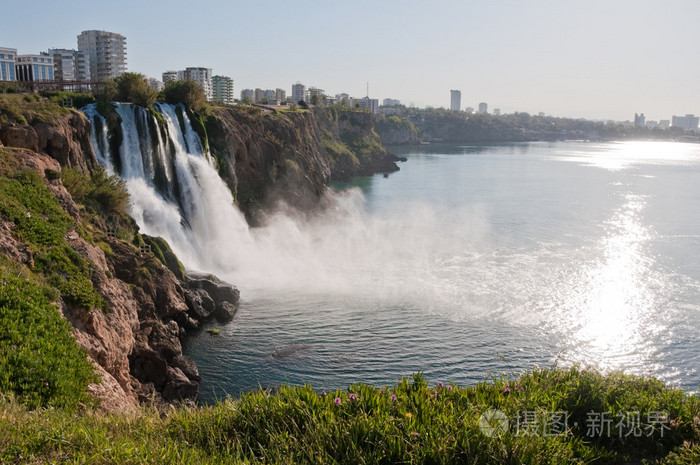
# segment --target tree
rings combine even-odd
[[[207,101],[205,92],[199,84],[192,80],[180,80],[178,81],[169,81],[165,86],[163,93],[166,102],[173,104],[181,103],[190,110],[197,111],[201,110],[205,106]]]
[[[119,76],[115,79],[116,87],[116,100],[123,102],[131,102],[144,107],[150,106],[156,101],[157,93],[152,89],[144,75],[137,73],[130,73],[126,72]]]

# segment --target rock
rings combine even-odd
[[[48,155],[58,161],[62,165],[87,173],[98,164],[90,140],[90,123],[82,113],[75,111],[71,112],[60,116],[50,123],[46,122],[38,122],[32,125],[37,137],[37,151]]]
[[[141,349],[134,353],[130,358],[131,373],[140,381],[145,382],[151,382],[158,388],[163,387],[167,380],[168,368],[167,363],[164,358],[152,350],[146,349]]]
[[[214,316],[218,321],[223,322],[227,322],[231,321],[234,317],[237,310],[236,306],[227,301],[223,301],[218,303],[214,312]]]
[[[225,301],[235,305],[238,303],[240,294],[236,287],[228,283],[222,281],[214,275],[201,273],[191,273],[187,275],[187,282],[188,288],[192,290],[199,289],[204,290],[216,303]]]
[[[179,355],[181,356],[174,357],[171,362],[172,366],[179,368],[190,380],[195,381],[199,381],[201,378],[199,374],[198,369],[195,363],[189,357],[184,355]]]
[[[192,399],[197,397],[199,387],[198,383],[190,380],[179,367],[168,367],[167,372],[167,380],[163,388],[162,393],[163,398],[167,401],[173,401],[185,399]]]
[[[0,128],[0,139],[5,146],[10,147],[24,148],[34,152],[38,152],[39,140],[36,130],[30,126],[23,126],[13,123]]]
[[[190,317],[199,321],[204,321],[210,317],[215,308],[215,304],[207,292],[200,289],[193,290],[185,290],[185,299],[188,306]]]

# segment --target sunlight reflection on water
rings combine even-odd
[[[683,144],[672,142],[629,141],[610,144],[590,144],[582,150],[574,150],[564,151],[559,155],[552,158],[556,160],[576,162],[601,168],[611,171],[617,171],[640,165],[677,165],[700,164],[700,156],[696,144]]]

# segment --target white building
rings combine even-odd
[[[397,99],[385,98],[383,101],[383,106],[386,107],[393,107],[401,105],[400,101]]]
[[[459,90],[450,90],[451,98],[451,103],[450,107],[452,111],[460,111],[461,109],[461,91]]]
[[[250,102],[254,102],[255,98],[255,91],[251,89],[245,89],[241,91],[241,100],[247,100]]]
[[[673,116],[671,126],[676,127],[680,127],[687,130],[697,130],[700,122],[700,117],[697,117],[692,114],[687,114],[684,116]]]
[[[217,75],[212,77],[212,100],[219,103],[230,105],[234,105],[234,80],[226,76]]]
[[[286,99],[286,91],[282,89],[278,88],[275,91],[275,99],[280,103],[285,101]]]
[[[366,97],[359,99],[354,99],[353,103],[359,105],[359,108],[366,109],[370,110],[372,114],[377,114],[379,110],[379,103],[378,99],[371,99]]]
[[[88,30],[81,33],[78,37],[78,49],[86,53],[89,58],[90,74],[92,81],[102,81],[111,78],[115,78],[127,71],[126,60],[126,39],[123,35],[111,32],[95,30]]]
[[[48,53],[53,59],[55,81],[78,81],[85,82],[91,80],[89,57],[87,53],[79,50],[65,49],[49,49]]]
[[[150,86],[154,91],[159,92],[163,90],[164,88],[164,83],[161,81],[155,78],[148,78],[148,82]]]
[[[184,72],[184,79],[192,80],[198,83],[203,89],[208,100],[212,100],[212,71],[210,68],[196,67],[187,67]]]
[[[162,75],[162,82],[165,84],[170,81],[176,81],[181,79],[179,76],[179,71],[170,70],[169,71],[163,72]]]
[[[297,104],[301,101],[306,101],[306,88],[302,83],[297,83],[292,85],[292,103]]]
[[[16,49],[0,47],[0,81],[16,81],[15,72],[15,59],[17,55],[17,51]]]
[[[15,61],[15,72],[16,80],[26,82],[49,81],[54,81],[53,59],[46,53],[37,55],[17,55]]]

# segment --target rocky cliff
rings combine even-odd
[[[365,112],[324,108],[293,111],[264,111],[256,107],[244,106],[240,107],[218,107],[213,109],[213,114],[205,118],[202,134],[208,138],[210,151],[218,162],[220,175],[226,180],[242,211],[252,220],[256,212],[283,200],[289,205],[304,210],[317,206],[329,180],[347,180],[354,176],[399,170],[396,162],[400,160],[388,152],[374,130],[372,115]]]
[[[88,387],[93,396],[101,400],[104,408],[114,410],[135,408],[140,402],[162,402],[197,399],[199,375],[195,364],[182,353],[181,341],[188,331],[196,331],[202,321],[213,318],[228,322],[235,314],[239,297],[236,288],[209,275],[188,275],[163,239],[138,234],[138,227],[126,213],[126,188],[116,177],[111,178],[98,166],[90,140],[90,123],[80,112],[55,106],[35,97],[10,96],[0,100],[0,177],[20,189],[29,170],[33,190],[50,193],[47,206],[35,205],[29,197],[13,206],[18,210],[0,209],[0,267],[8,263],[52,287],[62,314],[71,323],[77,343],[86,350],[102,380]],[[381,144],[369,113],[326,109],[265,113],[247,108],[213,108],[206,118],[193,115],[218,165],[220,173],[249,217],[282,199],[288,204],[303,210],[318,205],[329,180],[397,170],[396,159]],[[58,223],[51,225],[53,238],[48,244],[25,233],[24,217],[33,219],[35,228],[53,220],[44,210],[50,207]]]
[[[72,325],[77,343],[86,350],[102,381],[89,386],[90,391],[109,411],[135,408],[141,402],[161,402],[197,399],[199,375],[195,364],[182,353],[181,341],[187,330],[196,330],[201,322],[210,318],[231,320],[238,303],[238,291],[232,286],[207,275],[187,276],[165,241],[138,234],[138,226],[115,203],[124,186],[97,168],[89,136],[90,124],[81,113],[47,105],[41,122],[32,113],[32,105],[8,109],[6,102],[0,102],[0,115],[4,115],[0,124],[0,177],[11,192],[21,192],[13,199],[3,197],[0,212],[0,266],[16,268],[53,288],[62,314]],[[36,195],[48,192],[41,201],[37,203]]]
[[[23,148],[50,156],[58,161],[61,165],[87,172],[97,166],[97,163],[90,139],[90,124],[79,111],[62,107],[34,96],[5,95],[0,106],[0,140],[5,146]]]

